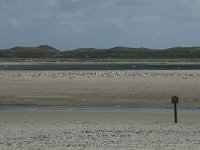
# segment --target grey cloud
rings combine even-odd
[[[191,42],[193,38],[197,39],[200,37],[199,33],[200,17],[199,9],[200,3],[198,0],[180,0],[176,1],[172,0],[41,0],[0,0],[0,44],[2,47],[10,47],[18,45],[39,44],[49,44],[61,49],[71,49],[81,47],[110,47],[118,45],[136,47],[134,46],[153,47],[166,47],[177,46],[184,43],[191,45],[196,45],[197,41]]]
[[[132,6],[130,7],[134,6],[133,7],[141,6],[145,6],[149,4],[150,3],[152,2],[148,0],[122,0],[124,1],[120,0],[114,0],[116,1],[113,0],[112,3],[121,7],[122,6]]]

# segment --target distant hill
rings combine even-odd
[[[18,58],[40,58],[53,57],[51,58],[55,57],[59,57],[60,53],[60,51],[54,48],[47,45],[41,45],[37,47],[14,47],[10,49],[2,50],[0,50],[0,57]]]
[[[140,59],[159,58],[157,59],[164,58],[200,58],[200,47],[174,47],[174,48],[158,50],[145,48],[139,48],[119,47],[113,47],[115,48],[106,49],[102,49],[86,48],[82,48],[70,51],[66,51],[62,52],[62,57],[69,58],[131,58]]]
[[[60,51],[50,46],[46,45],[41,45],[37,47],[15,47],[10,49],[0,50],[0,57],[7,58],[74,58],[87,59],[94,58],[92,59],[103,58],[124,58],[143,59],[147,59],[156,58],[160,59],[165,58],[182,58],[187,59],[200,58],[200,47],[177,47],[166,49],[159,50],[157,49],[150,49],[141,47],[141,48],[120,47],[116,47],[107,49],[83,48],[67,51]]]

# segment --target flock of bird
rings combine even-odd
[[[38,71],[32,72],[7,72],[1,71],[0,74],[0,76],[19,77],[32,77],[36,78],[40,77],[41,78],[45,77],[52,78],[67,78],[73,79],[77,77],[85,77],[89,78],[96,77],[107,77],[111,78],[116,77],[156,77],[160,78],[165,77],[180,77],[184,79],[187,79],[191,77],[200,77],[200,73],[182,73],[164,72],[165,73],[159,72],[145,72],[123,71],[90,71],[82,71],[84,72],[78,71],[73,71],[57,72],[51,71],[53,72],[36,72]]]

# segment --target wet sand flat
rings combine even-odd
[[[51,105],[84,106],[114,106],[112,105],[118,106],[143,107],[171,107],[171,96],[175,95],[180,97],[178,107],[193,108],[200,108],[200,91],[199,93],[200,85],[200,70],[158,70],[125,71],[110,70],[108,71],[97,71],[88,70],[84,71],[0,71],[0,104],[40,104]]]
[[[0,149],[5,150],[5,149],[10,150],[16,149],[17,150],[28,150],[26,149],[34,150],[38,149],[47,150],[60,149],[58,150],[73,149],[109,149],[145,149],[143,150],[150,149],[162,149],[166,150],[170,149],[183,150],[196,150],[200,149],[200,114],[197,112],[179,112],[178,117],[179,124],[173,123],[173,112],[151,112],[116,110],[0,110]]]

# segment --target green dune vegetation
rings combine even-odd
[[[93,60],[98,60],[111,61],[115,60],[122,61],[141,61],[154,60],[152,61],[172,60],[176,61],[177,60],[196,61],[200,59],[200,47],[176,47],[165,49],[152,49],[140,47],[141,48],[121,47],[116,47],[107,49],[85,48],[78,48],[80,49],[62,51],[47,45],[39,45],[41,46],[33,47],[19,47],[21,46],[11,48],[9,49],[4,49],[0,50],[0,57],[2,60],[5,59],[16,59],[16,58],[24,60],[24,58],[34,58],[40,60],[38,59],[57,61],[70,60],[77,60],[81,61],[88,60],[86,61]]]

